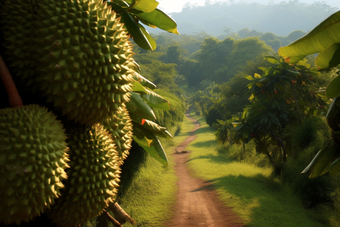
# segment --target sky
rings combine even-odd
[[[158,8],[166,12],[167,13],[178,12],[182,11],[183,6],[188,3],[192,4],[193,5],[204,5],[205,1],[208,1],[206,0],[157,0],[159,3]],[[319,2],[324,2],[329,5],[333,7],[336,7],[340,9],[340,0],[299,0],[299,2],[301,2],[309,4],[311,3],[321,1]],[[239,2],[250,3],[256,2],[258,3],[265,4],[272,3],[277,4],[283,1],[284,0],[234,0],[235,3]],[[228,1],[230,0],[208,0],[211,2],[223,2]],[[285,0],[288,1],[290,0]]]

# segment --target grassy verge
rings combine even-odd
[[[125,197],[121,198],[121,207],[137,222],[137,226],[160,227],[172,216],[171,208],[176,200],[176,183],[177,179],[173,170],[173,162],[171,154],[173,153],[175,146],[179,144],[189,135],[189,131],[194,127],[192,123],[187,121],[181,126],[187,129],[187,131],[179,133],[172,141],[166,140],[161,140],[161,141],[169,159],[169,167],[164,167],[152,158],[148,157],[145,167],[143,167],[138,176],[133,182]],[[126,227],[133,226],[129,224],[125,224]]]
[[[313,211],[304,209],[298,198],[283,187],[279,181],[271,178],[271,168],[260,168],[252,164],[237,162],[229,159],[225,156],[219,155],[217,151],[218,145],[216,144],[213,132],[205,122],[203,118],[199,118],[191,114],[191,117],[198,119],[201,124],[201,128],[196,131],[197,139],[191,143],[187,149],[193,151],[190,155],[189,167],[193,170],[194,174],[199,177],[212,182],[218,192],[220,198],[227,206],[232,207],[235,212],[241,217],[248,226],[265,227],[271,226],[288,227],[299,227],[303,226],[316,227],[321,227],[330,226],[329,222],[324,216]],[[188,124],[184,124],[182,131],[190,131]]]

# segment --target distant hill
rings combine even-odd
[[[294,1],[284,2],[277,4],[270,4],[266,5],[255,3],[231,3],[220,2],[211,4],[207,2],[204,6],[195,6],[188,4],[183,8],[182,12],[169,14],[178,23],[178,29],[181,34],[191,34],[198,33],[203,31],[214,36],[217,36],[232,32],[237,33],[241,29],[245,28],[262,32],[271,32],[280,36],[286,36],[291,32],[295,30],[302,30],[307,32],[313,28],[319,23],[339,9],[329,6],[323,2],[317,2],[310,4],[301,3],[297,0]],[[157,33],[162,30],[152,29],[149,32]]]

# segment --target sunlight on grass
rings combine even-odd
[[[186,137],[190,135],[190,131],[195,127],[190,121],[184,121],[182,127],[186,127],[187,131],[181,132],[172,140],[166,140],[160,139],[167,154],[169,161],[169,167],[164,167],[159,163],[149,156],[146,166],[142,168],[139,176],[135,179],[126,196],[120,200],[122,208],[134,218],[138,226],[159,227],[164,225],[164,222],[170,218],[172,214],[171,208],[176,201],[176,192],[177,188],[176,186],[177,178],[172,167],[174,165],[172,156],[171,155],[174,151],[175,147],[185,140]],[[128,227],[133,225],[127,224],[123,225]]]
[[[208,181],[212,182],[216,189],[220,198],[227,206],[232,207],[235,212],[241,217],[247,226],[266,227],[270,226],[291,227],[312,226],[314,227],[329,226],[323,218],[319,217],[312,211],[304,209],[296,197],[282,188],[279,181],[271,178],[272,169],[268,167],[266,168],[261,168],[251,164],[238,162],[231,160],[224,156],[218,154],[217,149],[217,144],[213,132],[205,122],[203,118],[191,115],[201,123],[201,128],[196,132],[197,137],[186,149],[192,151],[189,157],[189,166],[194,175]],[[181,130],[185,131],[189,131],[189,127],[186,122]]]

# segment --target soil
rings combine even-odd
[[[177,183],[178,187],[177,197],[177,201],[173,208],[174,215],[170,221],[164,226],[169,227],[177,226],[180,227],[195,227],[199,226],[216,227],[245,227],[240,217],[238,217],[236,213],[232,211],[232,208],[226,206],[218,199],[216,191],[214,190],[214,186],[208,181],[193,177],[188,168],[188,156],[192,151],[186,151],[184,150],[190,142],[196,139],[195,132],[200,126],[198,122],[195,119],[189,118],[195,125],[195,127],[187,138],[175,149],[174,158],[175,164],[174,168],[177,176],[179,179]]]

